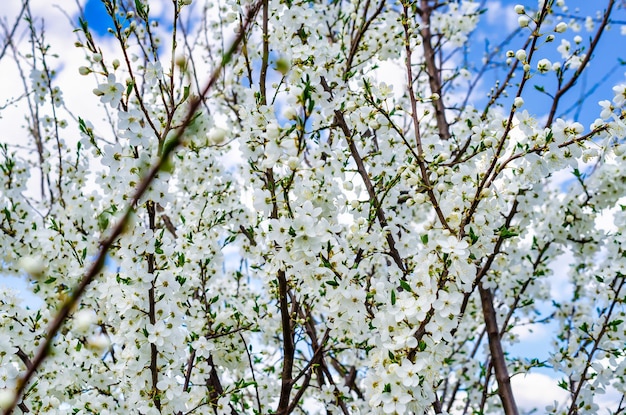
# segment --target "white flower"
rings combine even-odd
[[[614,108],[611,103],[611,102],[607,100],[604,100],[599,102],[599,104],[602,108],[602,110],[600,114],[600,117],[604,120],[606,120],[610,118],[613,112]]]
[[[161,320],[154,325],[147,325],[148,338],[148,342],[155,344],[160,347],[164,344],[166,338],[171,335],[171,330],[167,327],[165,322]]]
[[[155,85],[163,76],[163,72],[161,63],[157,61],[158,62],[149,62],[146,66],[144,78],[145,82],[149,85]]]
[[[460,257],[464,256],[469,245],[466,241],[463,240],[459,241],[455,236],[450,236],[448,237],[437,241],[437,244],[441,252],[450,254],[454,256]]]
[[[382,394],[383,409],[384,413],[389,414],[402,414],[406,413],[406,405],[414,399],[408,393],[403,390],[398,385],[390,392]]]
[[[119,116],[118,127],[121,130],[125,130],[127,129],[134,133],[139,133],[142,128],[141,124],[143,121],[142,113],[138,110],[134,109],[130,109],[129,111],[125,112],[123,111],[119,112]]]
[[[554,30],[554,31],[558,33],[562,33],[566,31],[568,26],[567,23],[563,22],[561,22],[557,24]]]
[[[549,72],[552,68],[552,64],[550,60],[545,58],[540,60],[537,64],[537,68],[540,73],[544,73]]]
[[[100,97],[100,101],[103,103],[109,103],[111,107],[115,108],[119,105],[124,89],[123,85],[117,82],[114,74],[109,74],[106,83],[101,84],[96,88],[92,91],[95,95]]]
[[[561,43],[557,48],[557,51],[560,53],[562,58],[565,59],[569,58],[570,54],[571,46],[570,42],[562,38]]]
[[[231,413],[231,410],[229,406],[230,398],[228,395],[221,396],[218,400],[216,408],[217,412],[218,415],[227,415]]]
[[[613,103],[618,107],[622,107],[626,102],[626,84],[621,84],[614,86],[612,89],[615,95],[614,94]]]

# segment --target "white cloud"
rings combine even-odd
[[[514,376],[511,380],[512,387],[519,409],[526,412],[535,409],[540,413],[549,405],[553,405],[556,400],[561,405],[568,399],[568,393],[557,385],[558,380],[544,374],[538,373],[531,373],[529,374]]]
[[[508,31],[512,31],[518,28],[518,16],[515,12],[512,4],[503,5],[501,1],[488,1],[485,6],[486,10],[486,20],[491,25],[499,26],[504,25]],[[501,35],[499,33],[498,40],[501,40]]]
[[[571,251],[567,250],[552,261],[549,266],[553,274],[550,278],[550,286],[551,298],[555,301],[560,302],[571,298],[572,290],[568,273],[574,260],[574,257]]]

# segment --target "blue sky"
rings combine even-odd
[[[88,0],[84,7],[85,20],[87,21],[90,28],[99,36],[107,35],[107,29],[112,26],[111,21],[101,0]]]

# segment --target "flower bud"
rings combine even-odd
[[[567,23],[563,22],[561,22],[557,24],[554,30],[558,33],[562,33],[566,31],[568,26]]]
[[[4,389],[0,389],[0,409],[7,409],[12,403],[14,399],[15,395],[15,391],[9,388],[2,388]]]
[[[219,127],[214,127],[207,135],[207,137],[211,145],[217,145],[222,144],[225,140],[227,134],[226,130]]]
[[[287,119],[289,120],[293,120],[297,119],[298,115],[297,109],[292,106],[288,105],[286,105],[282,112],[282,116]]]
[[[74,326],[77,331],[81,333],[85,333],[90,329],[91,325],[97,322],[97,317],[95,311],[91,309],[82,309],[74,314]]]
[[[27,273],[31,276],[35,278],[41,278],[44,274],[46,268],[42,258],[39,256],[26,256],[19,259],[19,266]]]
[[[523,5],[519,4],[517,5],[516,5],[514,9],[516,13],[521,15],[524,14],[525,14],[525,9]]]
[[[518,23],[521,28],[528,27],[530,22],[530,18],[529,17],[525,15],[521,15],[518,19]]]
[[[518,108],[524,105],[524,101],[522,97],[516,97],[514,101],[514,107],[517,108]]]

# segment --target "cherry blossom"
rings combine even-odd
[[[612,40],[608,27],[624,25],[623,10],[607,0],[588,16],[564,1],[539,1],[507,6],[514,33],[475,49],[488,24],[503,30],[479,1],[364,2],[232,1],[120,2],[102,0],[108,33],[100,34],[75,11],[66,10],[76,25],[48,42],[46,24],[29,5],[15,22],[25,40],[15,35],[0,63],[22,78],[24,91],[6,97],[2,111],[19,107],[25,123],[16,140],[0,139],[0,238],[2,275],[25,279],[37,305],[25,304],[15,291],[0,288],[0,406],[4,411],[41,413],[242,414],[290,413],[393,414],[519,413],[527,407],[510,381],[543,370],[568,396],[546,411],[553,413],[623,413],[624,376],[625,194],[626,82],[609,77],[587,90],[599,53],[622,53],[618,48],[601,48]],[[80,103],[60,61],[68,47],[81,56],[66,69],[81,80]],[[527,346],[526,329],[545,334],[540,352]]]

